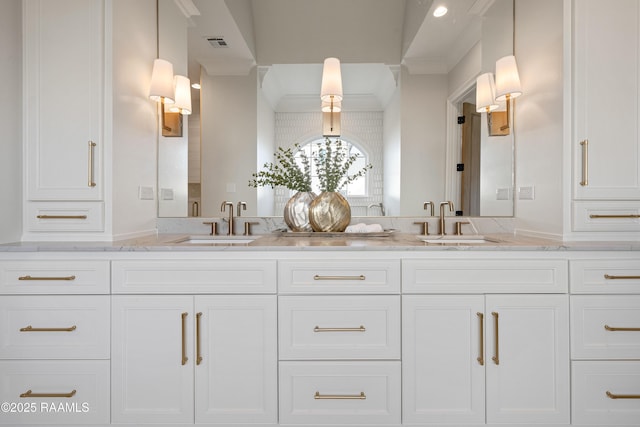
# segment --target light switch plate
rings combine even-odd
[[[139,186],[139,199],[142,200],[154,200],[154,188],[150,186]]]
[[[535,195],[534,192],[534,188],[533,186],[530,186],[526,187],[519,187],[518,190],[518,196],[519,200],[534,200]]]

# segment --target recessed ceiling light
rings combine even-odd
[[[201,85],[198,83],[194,83],[190,86],[194,89],[201,89]]]
[[[434,9],[433,16],[438,18],[444,16],[448,11],[448,9],[444,6],[438,6],[435,10]]]

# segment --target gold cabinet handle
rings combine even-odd
[[[314,396],[314,399],[319,400],[365,400],[366,396],[364,392],[360,392],[360,394],[352,395],[329,395],[319,393],[317,390]]]
[[[186,354],[186,320],[188,313],[184,311],[181,315],[182,327],[182,338],[181,342],[182,348],[182,353],[181,364],[184,365],[188,362],[188,358]]]
[[[19,281],[72,281],[76,279],[76,275],[57,277],[35,277],[28,275],[24,276],[17,277]]]
[[[201,355],[201,337],[200,332],[202,312],[198,312],[196,315],[196,365],[200,365],[203,359]]]
[[[638,332],[640,331],[640,327],[612,327],[608,325],[604,325],[604,329],[608,331],[627,331]]]
[[[640,394],[632,394],[628,395],[622,394],[616,394],[609,392],[611,391],[606,391],[606,395],[611,399],[640,399]]]
[[[493,312],[491,313],[494,319],[494,330],[495,338],[494,351],[494,355],[492,359],[496,365],[499,365],[499,315],[497,312]]]
[[[364,280],[367,278],[363,275],[353,276],[328,276],[314,275],[313,279],[316,280]]]
[[[72,398],[76,393],[75,389],[68,393],[33,393],[32,390],[28,390],[18,396],[21,398]]]
[[[94,150],[96,146],[96,143],[92,141],[88,141],[88,147],[89,151],[88,158],[88,187],[95,187],[96,185],[94,177]]]
[[[479,354],[477,358],[477,360],[480,365],[484,365],[484,314],[480,312],[477,312],[477,314],[479,322]]]
[[[314,327],[314,332],[365,332],[366,328],[362,325],[358,327],[333,328],[324,328],[317,326]]]
[[[84,220],[87,219],[87,215],[37,215],[38,220],[39,219],[80,219]]]
[[[71,332],[77,329],[76,325],[66,328],[34,328],[30,325],[19,329],[20,332]]]
[[[640,214],[624,214],[616,215],[610,214],[612,215],[606,214],[608,215],[602,214],[590,214],[589,217],[593,219],[625,219],[635,219],[640,218]]]
[[[581,186],[588,186],[588,139],[583,140],[579,143],[582,147],[582,180],[580,183]]]
[[[626,275],[614,275],[604,274],[604,278],[608,280],[635,280],[640,279],[640,276],[634,275],[624,276]]]

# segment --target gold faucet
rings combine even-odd
[[[242,210],[246,210],[247,208],[247,203],[243,201],[239,201],[238,203],[237,201],[237,217],[241,217],[241,214]]]
[[[224,201],[223,201],[221,205],[221,212],[225,212],[227,205],[229,208],[229,212],[228,223],[229,229],[227,234],[230,235],[228,236],[234,235],[234,207],[232,202]]]
[[[448,205],[449,207],[450,212],[453,211],[453,203],[450,201],[440,202],[440,206],[439,227],[439,235],[443,236],[446,235],[445,226],[445,221],[444,206]]]
[[[432,201],[427,201],[429,202],[424,202],[423,207],[424,210],[427,210],[427,207],[430,206],[430,216],[433,217],[434,215],[434,202]]]

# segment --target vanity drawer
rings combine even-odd
[[[608,201],[604,202],[594,201],[573,201],[573,213],[572,230],[580,232],[636,232],[640,231],[640,201]]]
[[[570,261],[571,293],[595,294],[630,294],[640,294],[640,258],[635,259],[595,260],[582,260]]]
[[[368,296],[280,296],[279,301],[279,351],[281,360],[307,359],[400,359],[400,297],[396,295]]]
[[[329,424],[390,425],[399,424],[401,420],[401,399],[400,362],[280,362],[280,378],[279,411],[281,424],[307,424],[318,425]]]
[[[638,426],[640,418],[640,361],[577,361],[572,363],[572,424],[579,425],[594,425],[601,426],[624,425]]]
[[[62,425],[79,424],[108,424],[110,420],[109,414],[110,402],[109,361],[0,361],[0,402],[9,402],[8,411],[0,414],[0,424],[58,424]],[[32,396],[39,393],[42,397]],[[30,391],[31,396],[26,395]]]
[[[116,261],[112,262],[113,292],[121,294],[182,294],[189,293],[208,294],[223,293],[244,294],[248,293],[259,294],[276,293],[276,260],[253,260],[249,261],[233,260],[205,260],[189,261],[155,260],[153,261]]]
[[[607,296],[573,295],[571,299],[572,345],[572,358],[577,359],[640,359],[640,296]]]
[[[524,293],[567,293],[568,283],[567,262],[562,260],[517,260],[481,259],[463,260],[445,259],[443,260],[404,260],[402,265],[403,285],[403,292],[408,293]]]
[[[0,359],[108,359],[110,351],[110,296],[7,296],[0,299]]]
[[[31,202],[26,202],[27,220],[26,228],[29,232],[100,232],[104,231],[104,202]]]
[[[0,261],[0,294],[108,294],[110,285],[109,261],[92,261],[54,260],[34,261]]]
[[[400,260],[394,260],[388,261],[384,260],[326,260],[322,261],[280,261],[278,265],[278,274],[279,292],[284,293],[313,294],[323,293],[332,294],[360,294],[365,293],[388,294],[395,294],[400,292]]]

